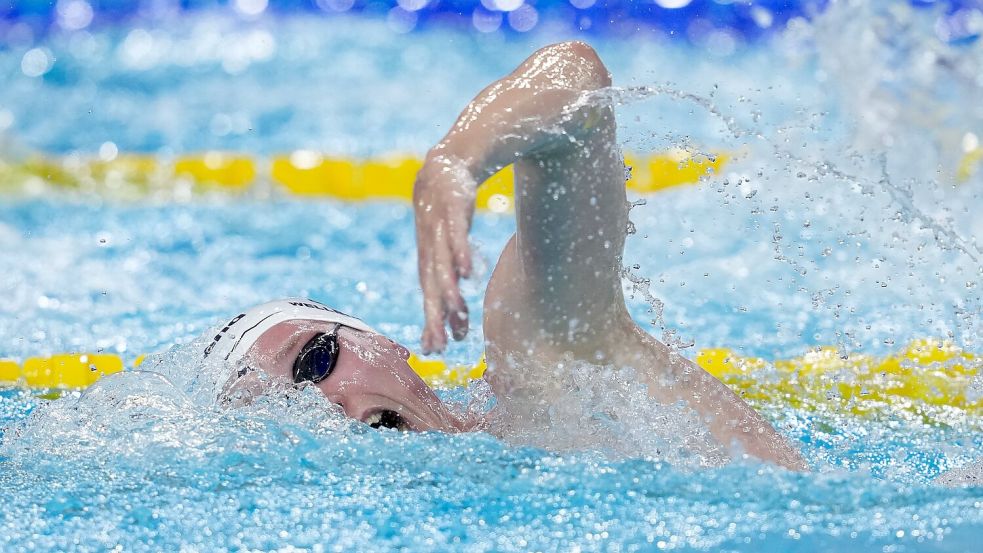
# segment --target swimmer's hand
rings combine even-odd
[[[463,161],[455,157],[430,155],[417,177],[414,189],[414,205],[418,254],[419,276],[423,293],[425,318],[422,340],[423,353],[442,352],[448,343],[444,323],[449,325],[455,340],[462,340],[468,333],[468,308],[460,292],[459,279],[471,277],[472,261],[468,237],[475,208],[476,181]]]
[[[472,219],[477,185],[504,167],[537,152],[545,154],[554,149],[568,146],[572,139],[594,135],[589,124],[597,109],[583,109],[582,95],[610,85],[610,77],[594,51],[587,45],[576,41],[545,47],[506,76],[483,89],[461,113],[444,138],[432,148],[417,178],[414,194],[420,277],[424,298],[425,324],[421,343],[425,352],[442,351],[446,345],[445,321],[449,326],[455,339],[463,339],[468,329],[467,309],[458,285],[459,279],[470,277],[471,256],[467,238]],[[616,166],[613,190],[624,197],[623,167],[619,153],[614,161]],[[543,265],[573,257],[566,251],[549,258],[542,257],[534,244],[533,249]],[[604,252],[614,261],[620,260],[620,248],[604,246]],[[529,200],[535,205],[553,204],[556,198],[544,192],[540,196],[542,201]],[[544,224],[531,231],[548,243],[551,235],[544,231]],[[620,296],[621,278],[610,277],[609,281]],[[580,272],[598,273],[588,264],[579,263]],[[563,271],[572,264],[552,263],[555,271]],[[599,235],[591,222],[583,222],[592,235]],[[584,186],[585,195],[598,196],[594,189]],[[611,227],[623,230],[625,223],[616,220]],[[544,250],[558,251],[557,241],[553,243]],[[589,165],[591,174],[597,173],[596,165]],[[570,201],[563,205],[576,206],[581,204]],[[588,287],[576,287],[577,295]],[[624,199],[613,204],[623,207]],[[607,141],[614,143],[613,131]],[[568,209],[571,218],[578,218]]]

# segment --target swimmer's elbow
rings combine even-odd
[[[583,42],[577,41],[573,41],[568,43],[573,55],[581,67],[584,71],[585,76],[583,84],[585,88],[594,89],[605,88],[611,86],[612,82],[610,73],[597,53],[591,46]]]
[[[548,46],[535,53],[531,59],[540,58],[544,61],[549,61],[559,67],[562,75],[555,81],[567,88],[574,88],[586,91],[596,90],[608,87],[612,84],[610,73],[595,50],[585,42],[579,41],[567,41]]]

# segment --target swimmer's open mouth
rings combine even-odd
[[[363,422],[376,429],[381,428],[395,429],[402,431],[409,431],[413,429],[410,426],[400,414],[391,410],[383,410],[366,417]]]

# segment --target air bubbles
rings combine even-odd
[[[761,6],[753,5],[750,11],[751,16],[757,26],[763,29],[769,28],[772,26],[774,17],[771,11]]]
[[[667,9],[676,9],[683,8],[689,5],[693,0],[654,0],[654,3],[660,7]]]
[[[427,6],[429,4],[429,0],[396,0],[399,7],[409,12],[412,12],[420,10]]]
[[[724,57],[731,55],[736,49],[738,42],[737,34],[733,31],[726,28],[716,29],[708,33],[705,38],[705,45],[710,53],[717,56]]]
[[[596,0],[569,0],[570,4],[576,8],[581,9],[587,9],[592,7],[596,4]]]
[[[974,132],[968,132],[963,135],[961,142],[961,145],[963,152],[968,153],[975,151],[979,146],[979,138]]]
[[[108,39],[104,36],[96,36],[86,31],[80,31],[72,34],[69,40],[69,44],[68,49],[75,59],[88,61],[101,62],[108,48]]]
[[[130,31],[119,47],[118,54],[123,64],[135,69],[148,69],[155,65],[160,55],[160,49],[151,33],[144,29],[137,28]]]
[[[510,26],[515,30],[521,32],[525,32],[530,30],[535,27],[538,22],[539,16],[537,10],[531,6],[524,4],[513,11],[509,12],[507,17]]]
[[[234,7],[237,12],[247,17],[256,17],[262,14],[268,8],[268,0],[234,0]]]
[[[37,299],[37,306],[42,309],[57,309],[62,303],[56,298],[51,298],[44,295],[40,295]],[[35,334],[35,336],[41,339],[45,339],[45,332],[40,332]]]
[[[223,153],[216,150],[207,151],[201,160],[205,162],[205,167],[214,170],[222,169],[228,161],[228,157]]]
[[[259,29],[249,32],[244,39],[243,48],[248,54],[253,61],[265,61],[271,59],[276,51],[276,40],[271,33],[265,30]]]
[[[333,12],[345,12],[351,9],[354,4],[354,0],[314,0],[317,6],[324,11]]]
[[[245,71],[252,63],[270,60],[276,53],[276,39],[267,30],[257,29],[242,35],[234,35],[227,39],[225,45],[216,44],[216,49],[205,58],[214,56],[221,60],[222,67],[227,73],[236,74]]]
[[[972,40],[983,31],[983,16],[977,9],[963,8],[946,15],[941,16],[937,21],[935,27],[935,32],[939,39],[946,42],[957,42],[965,40]]]
[[[516,10],[524,4],[524,0],[481,0],[481,4],[488,10],[495,10],[505,12],[510,12]]]
[[[32,48],[25,53],[21,61],[21,69],[24,74],[29,77],[39,77],[47,73],[54,65],[55,59],[51,51],[45,48]]]
[[[227,136],[232,130],[232,123],[231,118],[229,115],[222,113],[217,113],[212,117],[210,125],[211,133],[217,136]]]
[[[486,10],[479,7],[474,10],[472,17],[472,24],[477,31],[484,33],[489,33],[497,31],[500,27],[502,22],[502,14],[499,12]]]
[[[4,109],[0,109],[0,132],[2,132],[11,127],[12,127],[15,121],[15,117],[11,111]]]
[[[58,25],[67,30],[80,30],[89,26],[93,20],[94,14],[92,7],[89,3],[84,0],[59,0],[56,6],[57,18]]]
[[[488,209],[494,213],[508,213],[512,208],[512,200],[508,196],[501,194],[492,194],[487,203]]]
[[[100,145],[98,153],[100,160],[107,162],[113,161],[118,157],[119,151],[117,146],[114,142],[108,141]]]
[[[18,22],[4,29],[4,35],[3,39],[6,44],[16,47],[27,47],[34,43],[35,36],[31,26],[24,22]]]
[[[741,191],[745,199],[751,200],[758,192],[757,188],[751,187],[750,181],[746,181],[741,184]]]
[[[398,6],[389,10],[386,20],[390,29],[398,33],[408,33],[414,29],[418,20],[418,14],[414,11],[408,11]]]
[[[311,150],[296,150],[290,154],[290,163],[295,167],[302,170],[309,170],[315,168],[323,163],[323,156],[318,152]]]
[[[216,113],[212,118],[210,124],[210,130],[212,134],[216,136],[241,135],[247,133],[251,128],[252,124],[249,118],[245,114],[236,112],[231,114],[223,113]]]

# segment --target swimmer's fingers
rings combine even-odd
[[[425,354],[444,350],[447,340],[444,326],[445,312],[438,279],[436,278],[435,267],[433,260],[433,245],[429,236],[424,236],[418,231],[418,252],[419,274],[423,296],[423,301],[425,320],[423,332],[421,339],[423,351]]]
[[[459,288],[459,273],[455,267],[449,234],[439,233],[435,253],[435,262],[436,274],[438,278],[443,308],[447,323],[450,326],[454,340],[461,340],[466,336],[468,329],[468,308]]]
[[[424,296],[425,324],[421,343],[426,352],[442,351],[447,341],[444,323],[448,324],[455,339],[460,340],[466,336],[468,328],[468,309],[459,288],[459,278],[470,276],[472,268],[468,234],[474,207],[475,187],[470,175],[445,162],[425,165],[418,176],[414,191],[414,202],[418,248],[418,258],[421,286]]]
[[[469,278],[472,271],[472,263],[470,247],[468,239],[475,203],[475,188],[468,182],[454,182],[458,186],[452,189],[446,197],[448,210],[444,213],[447,224],[447,258],[438,260],[439,265],[448,264],[450,271],[442,272],[447,280],[442,286],[448,323],[452,331],[452,335],[455,340],[461,340],[467,335],[469,322],[467,305],[461,293],[459,283],[460,278]]]
[[[470,278],[472,271],[472,258],[468,239],[474,207],[474,198],[471,194],[469,197],[461,198],[455,203],[461,204],[452,208],[448,214],[448,243],[451,251],[454,268],[457,275],[461,278]]]
[[[437,294],[430,297],[425,297],[424,301],[425,319],[425,324],[421,338],[422,352],[428,354],[442,351],[446,348],[447,336],[444,327],[444,312],[441,297]]]
[[[450,326],[454,339],[461,340],[466,336],[468,328],[468,310],[458,284],[458,276],[452,261],[452,254],[443,224],[438,223],[432,228],[424,228],[423,232],[428,236],[420,246],[420,275],[424,296],[425,324],[422,342],[425,353],[442,351],[446,347],[447,337],[445,330],[445,323]]]

